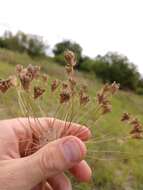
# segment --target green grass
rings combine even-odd
[[[141,139],[140,141],[134,140],[130,140],[126,142],[121,142],[118,138],[122,136],[127,135],[129,128],[121,123],[120,119],[123,112],[126,111],[135,115],[143,122],[143,96],[139,96],[133,93],[129,92],[120,91],[113,99],[113,109],[112,113],[108,114],[103,120],[99,121],[97,125],[92,121],[95,115],[94,111],[87,110],[85,111],[87,112],[86,117],[82,117],[83,111],[78,117],[77,122],[84,123],[93,128],[93,132],[97,138],[104,141],[112,137],[116,137],[114,141],[109,141],[97,144],[96,143],[88,144],[89,152],[100,150],[89,158],[87,159],[92,168],[93,172],[93,176],[91,181],[87,184],[81,184],[73,179],[75,185],[75,189],[94,190],[143,190],[143,158],[136,155],[143,154],[143,143]],[[51,78],[56,78],[65,79],[64,68],[54,63],[51,58],[45,59],[38,59],[32,60],[28,55],[24,54],[15,53],[10,51],[0,49],[0,78],[6,77],[6,76],[14,74],[14,66],[17,64],[27,65],[29,63],[41,65],[43,71],[47,73]],[[0,119],[13,117],[16,115],[20,115],[21,113],[18,107],[17,99],[16,94],[13,89],[4,96],[0,93]],[[79,82],[82,83],[87,84],[89,89],[89,93],[91,97],[94,97],[97,91],[103,84],[93,76],[88,74],[77,72],[77,77]],[[41,101],[41,106],[44,110],[52,115],[57,104],[56,95],[51,97],[50,91],[49,93],[45,94],[46,97],[44,102]],[[118,154],[101,153],[101,151],[114,151],[118,150],[122,152],[130,152],[130,156]],[[100,155],[106,158],[116,159],[114,160],[99,160],[93,159]],[[93,104],[91,104],[90,109],[92,110]],[[74,109],[78,109],[78,105],[77,107]]]

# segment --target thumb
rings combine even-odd
[[[46,178],[46,179],[58,174],[72,167],[76,164],[82,160],[86,152],[86,149],[84,144],[81,140],[76,137],[73,136],[69,136],[52,142],[48,144],[32,155],[24,158],[20,159],[19,160],[15,166],[14,170],[16,170],[16,171],[17,176],[14,177],[18,180],[17,181],[16,183],[20,183],[22,184],[18,184],[19,189],[24,190],[31,189],[41,182],[42,180]],[[15,188],[10,188],[13,190],[13,189],[18,190]],[[12,167],[11,170],[12,172]],[[13,174],[14,176],[14,171]]]

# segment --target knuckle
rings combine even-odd
[[[40,160],[40,167],[42,172],[44,176],[49,175],[51,176],[52,175],[56,173],[58,174],[58,173],[62,172],[64,168],[64,164],[65,162],[61,155],[60,156],[59,151],[56,150],[52,147],[48,147],[50,148],[44,149],[46,150],[42,152]]]

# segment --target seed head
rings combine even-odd
[[[67,89],[69,86],[67,82],[63,82],[62,85],[63,90]]]
[[[127,121],[131,120],[130,119],[130,117],[129,113],[125,113],[127,112],[123,113],[121,120],[122,122]]]
[[[60,94],[60,103],[65,103],[69,101],[71,96],[71,94],[69,90],[67,89],[66,89],[62,90],[62,92]]]
[[[119,89],[120,88],[120,84],[118,84],[115,82],[113,82],[110,87],[110,90],[111,94],[115,94]]]
[[[37,79],[37,78],[39,75],[40,71],[40,67],[36,66],[34,66],[30,64],[30,65],[27,66],[27,68],[23,68],[23,66],[19,65],[16,66],[16,71],[17,69],[18,76],[24,89],[27,90],[28,90],[33,79]]]
[[[112,111],[112,105],[110,104],[103,104],[101,108],[102,108],[102,113],[103,115]]]
[[[17,84],[17,80],[15,76],[10,76],[9,78],[4,80],[0,80],[0,90],[3,94],[4,93],[10,88],[13,86],[16,86]]]
[[[53,92],[57,89],[59,85],[59,81],[56,79],[52,81],[51,86],[51,91]]]
[[[72,93],[73,94],[74,94],[74,90],[76,85],[76,81],[73,77],[69,77],[69,87]]]
[[[81,91],[80,91],[79,95],[80,101],[80,105],[86,105],[89,101],[89,97],[85,92]]]
[[[29,64],[27,68],[27,71],[30,75],[31,73],[32,79],[32,80],[37,78],[39,75],[40,71],[40,67],[38,66],[34,66],[30,64]]]
[[[64,56],[66,61],[69,66],[74,67],[76,64],[76,58],[74,52],[73,52],[69,50],[68,50],[64,52]]]
[[[37,86],[35,86],[34,89],[34,99],[36,99],[41,96],[42,96],[45,91],[45,89],[43,89]]]
[[[72,74],[73,72],[73,67],[69,66],[68,64],[65,68],[68,75]]]

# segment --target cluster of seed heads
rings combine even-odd
[[[51,91],[53,92],[57,89],[60,84],[59,80],[56,79],[52,81],[51,86]]]
[[[81,88],[79,93],[80,105],[86,105],[89,101],[90,100],[88,95],[87,94],[87,86],[83,85]]]
[[[25,68],[24,69],[22,65],[17,65],[16,68],[17,73],[22,85],[23,89],[25,90],[29,90],[31,82],[39,76],[40,71],[40,67],[38,66],[34,66],[30,64],[31,65],[29,65]]]
[[[43,88],[38,87],[40,86],[35,86],[34,89],[34,99],[36,99],[41,96],[42,96],[45,91],[45,89]]]
[[[111,83],[113,84],[105,84],[101,90],[97,93],[97,102],[100,107],[102,114],[105,114],[112,111],[112,105],[110,99],[111,95],[114,95],[118,90],[120,86],[120,85],[115,82]]]
[[[40,67],[32,65],[28,65],[25,69],[22,65],[16,65],[16,76],[12,76],[4,80],[0,79],[0,92],[5,93],[9,88],[14,87],[20,89],[20,92],[26,91],[30,96],[32,91],[32,96],[34,100],[38,98],[43,96],[47,89],[45,84],[50,83],[50,86],[52,95],[54,95],[55,91],[59,89],[58,94],[60,104],[69,103],[69,102],[73,104],[76,102],[72,101],[76,98],[80,106],[84,106],[88,104],[89,100],[92,104],[91,98],[88,94],[87,86],[83,85],[79,85],[75,79],[75,75],[74,68],[76,65],[76,56],[72,51],[68,50],[64,52],[64,56],[66,63],[65,69],[66,71],[67,77],[66,81],[61,82],[60,80],[56,79],[51,82],[49,82],[47,74],[41,74]],[[96,94],[96,103],[94,108],[98,114],[97,116],[101,116],[112,111],[111,97],[119,90],[120,85],[115,82],[111,84],[105,84],[100,91]],[[39,139],[39,136],[32,127],[33,133],[33,138],[38,145],[42,146],[47,143],[47,139],[55,140],[57,138],[67,135],[70,125],[63,129],[58,131],[58,137],[53,126],[46,134],[42,134]],[[122,122],[126,122],[131,125],[130,133],[131,137],[140,139],[143,138],[143,125],[137,120],[139,119],[132,117],[129,113],[124,113],[121,120]],[[41,87],[39,80],[41,78],[44,85]],[[36,151],[38,149],[33,149],[32,153],[31,149],[29,155]],[[36,81],[36,86],[34,82],[34,81]],[[99,117],[94,120],[96,121]],[[71,105],[74,106],[76,105]],[[66,118],[65,121],[66,123]]]
[[[75,90],[76,82],[74,78],[74,67],[76,64],[76,59],[75,55],[72,51],[68,50],[66,52],[65,50],[64,56],[66,63],[67,63],[65,68],[68,76],[68,80],[66,82],[62,83],[62,86],[60,94],[60,103],[64,103],[69,102],[70,98],[75,95]]]
[[[17,82],[17,80],[15,76],[10,76],[9,78],[4,80],[0,79],[0,92],[4,93],[9,89],[14,86],[16,86]]]
[[[131,127],[130,134],[132,138],[141,139],[143,139],[143,126],[139,120],[128,113],[123,113],[121,120],[123,122],[124,122],[128,123]]]

